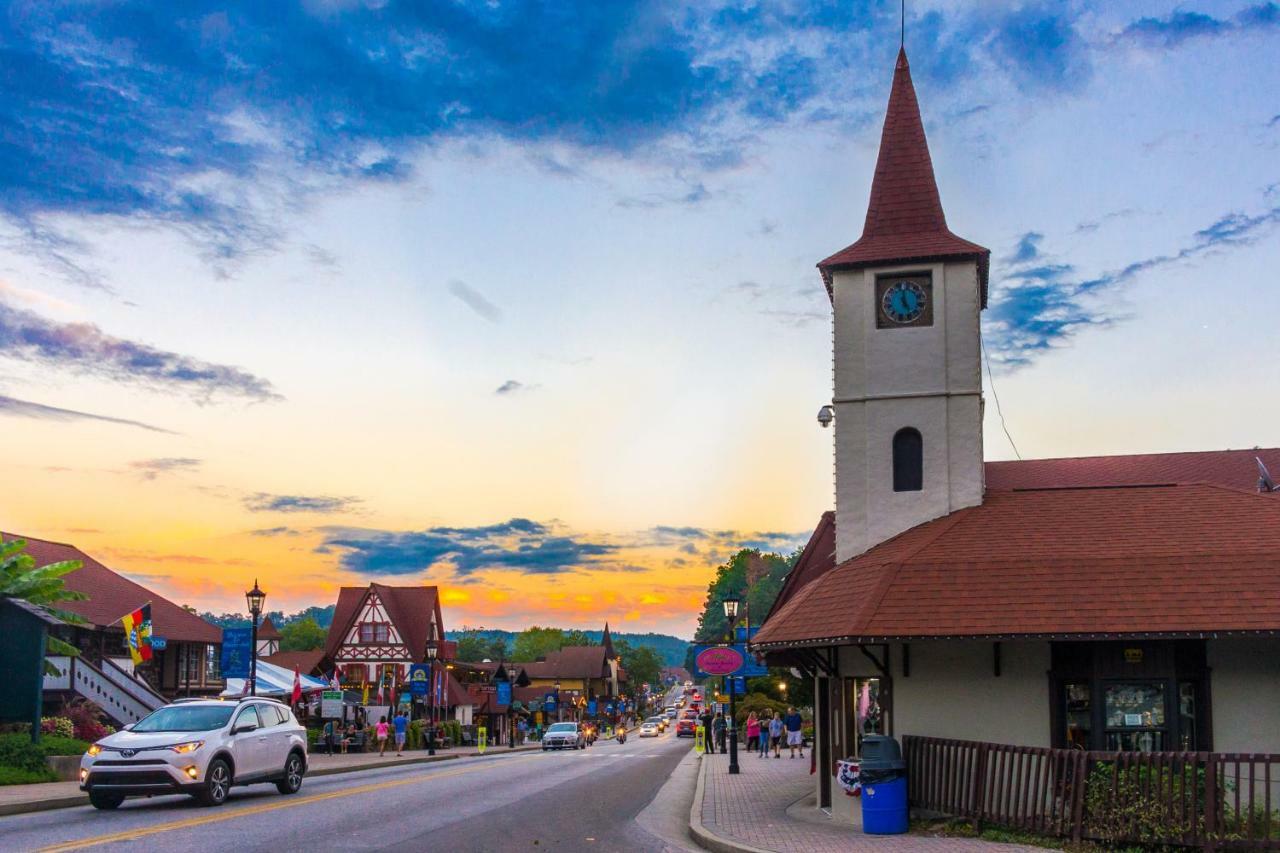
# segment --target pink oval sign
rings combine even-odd
[[[744,666],[744,659],[742,655],[735,649],[727,647],[706,648],[696,656],[695,663],[697,668],[710,675],[728,675],[736,672]]]

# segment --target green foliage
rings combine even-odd
[[[46,766],[38,770],[25,770],[0,764],[0,786],[33,784],[58,781],[56,774]]]
[[[660,675],[663,664],[661,658],[653,649],[646,646],[637,646],[626,640],[615,640],[614,645],[615,650],[622,660],[622,667],[626,671],[630,691],[638,694],[641,685],[647,681],[655,690],[660,680]]]
[[[1174,840],[1191,833],[1204,834],[1205,781],[1203,768],[1184,766],[1179,773],[1168,767],[1157,768],[1146,765],[1121,768],[1112,763],[1097,762],[1086,781],[1084,818],[1086,834],[1112,846],[1120,842],[1134,842],[1145,845]],[[1174,800],[1187,803],[1186,809],[1169,809],[1162,795],[1170,792]]]
[[[757,549],[742,549],[716,570],[716,575],[709,585],[696,636],[698,642],[722,642],[728,634],[728,623],[722,604],[727,597],[736,596],[747,606],[740,612],[739,617],[749,616],[752,624],[760,625],[781,588],[783,581],[798,557],[798,553],[789,558],[773,553],[763,554]],[[754,582],[748,583],[748,576],[755,576]]]
[[[36,568],[34,557],[25,553],[26,540],[14,539],[0,543],[0,596],[20,599],[43,607],[56,617],[69,624],[86,624],[86,619],[56,606],[61,602],[87,600],[86,594],[65,589],[63,576],[80,569],[83,564],[79,561],[63,561]],[[46,652],[51,655],[74,656],[79,654],[77,648],[51,635],[47,637]],[[46,675],[57,675],[57,670],[46,660],[44,664]]]
[[[31,772],[38,772],[48,769],[45,760],[46,752],[41,744],[33,743],[28,735],[18,734],[7,734],[0,737],[0,766]]]
[[[42,736],[54,735],[69,738],[74,737],[74,724],[68,717],[42,717],[41,724],[41,728]]]
[[[561,648],[566,645],[564,632],[560,628],[532,626],[516,635],[512,648],[512,660],[520,662],[531,662]]]
[[[457,659],[466,662],[479,662],[487,659],[494,661],[508,659],[506,632],[497,632],[478,629],[464,628],[461,632],[453,633],[453,638],[457,645]]]
[[[737,698],[736,703],[737,714],[736,718],[739,723],[744,723],[751,712],[755,712],[759,718],[762,714],[765,719],[771,719],[774,712],[785,715],[787,708],[787,704],[771,698],[761,693],[756,692]]]
[[[285,623],[280,629],[282,637],[280,650],[285,651],[317,650],[323,648],[327,635],[327,631],[319,625],[313,617],[309,616]]]

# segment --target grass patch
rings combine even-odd
[[[0,766],[0,786],[30,784],[57,781],[57,776],[49,769],[38,770],[28,770],[20,768],[5,766]]]
[[[987,827],[976,833],[970,821],[943,818],[938,819],[920,819],[911,821],[910,830],[913,834],[935,837],[976,838],[992,842],[1040,847],[1046,849],[1067,851],[1071,853],[1095,853],[1105,850],[1115,853],[1129,853],[1144,849],[1137,847],[1123,848],[1103,847],[1090,843],[1075,844],[1066,839],[995,827]]]

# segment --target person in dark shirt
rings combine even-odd
[[[713,741],[713,723],[714,717],[709,707],[703,710],[703,712],[699,719],[704,729],[704,733],[705,749],[706,753],[711,754],[715,752]]]
[[[798,747],[800,757],[803,758],[803,739],[802,730],[803,720],[794,707],[789,707],[787,715],[783,718],[783,724],[786,732],[787,744],[790,750],[790,757],[794,758]]]

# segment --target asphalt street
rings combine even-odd
[[[223,808],[201,808],[185,796],[129,800],[115,812],[101,812],[87,807],[0,818],[0,848],[5,851],[106,850],[189,851],[195,849],[254,851],[308,850],[485,851],[664,851],[672,848],[636,824],[635,817],[653,798],[691,748],[689,739],[677,740],[671,732],[643,740],[633,733],[625,744],[602,740],[586,750],[514,753],[438,763],[406,766],[308,779],[297,796],[280,796],[270,784],[236,788]]]

